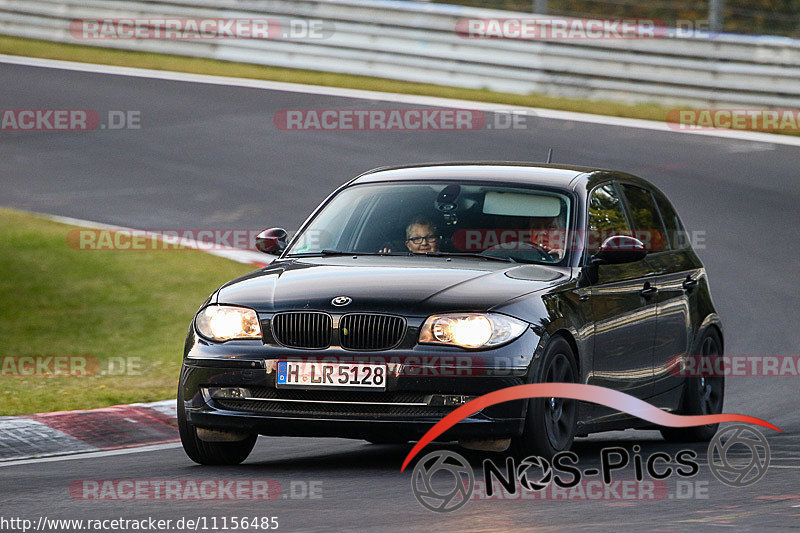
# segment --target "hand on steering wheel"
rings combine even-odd
[[[506,243],[502,243],[492,246],[481,252],[484,253],[495,251],[526,251],[535,250],[541,255],[541,260],[551,262],[558,262],[558,260],[546,249],[541,245],[530,242],[510,242]]]

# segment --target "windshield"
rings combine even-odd
[[[297,238],[287,252],[290,256],[334,253],[409,255],[413,254],[483,256],[506,258],[521,262],[559,263],[565,258],[566,242],[571,216],[571,201],[566,195],[542,189],[452,182],[368,184],[350,187],[336,195]]]

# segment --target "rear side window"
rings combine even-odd
[[[605,240],[612,236],[619,235],[632,235],[621,201],[613,184],[609,183],[595,188],[591,194],[589,200],[587,242],[587,250],[596,251]]]
[[[649,252],[658,252],[669,248],[666,231],[659,212],[652,194],[649,190],[628,184],[621,184],[621,188],[627,201],[628,209],[634,231],[634,237],[642,241]]]
[[[685,230],[677,214],[665,196],[658,191],[654,191],[653,193],[662,218],[664,222],[669,242],[672,250],[685,249],[689,247],[689,240]]]

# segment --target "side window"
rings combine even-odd
[[[641,241],[649,252],[658,252],[668,249],[668,242],[665,228],[655,201],[650,191],[640,187],[622,183],[621,188],[626,199],[635,237]]]
[[[669,202],[663,194],[655,190],[654,196],[662,218],[664,222],[669,242],[673,250],[689,248],[689,241],[685,230],[677,214]]]
[[[624,212],[621,201],[613,184],[608,183],[593,190],[590,196],[589,201],[587,236],[587,246],[590,251],[596,251],[606,239],[615,235],[631,235],[632,233]]]

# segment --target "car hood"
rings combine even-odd
[[[522,265],[464,258],[434,258],[349,256],[315,258],[311,260],[291,260],[277,261],[265,268],[228,283],[218,291],[217,303],[244,305],[262,312],[272,312],[284,310],[362,311],[395,313],[407,316],[421,316],[447,310],[488,310],[516,297],[550,287],[568,278],[569,269],[539,265]],[[331,300],[339,296],[347,296],[353,301],[345,307],[333,306]]]

